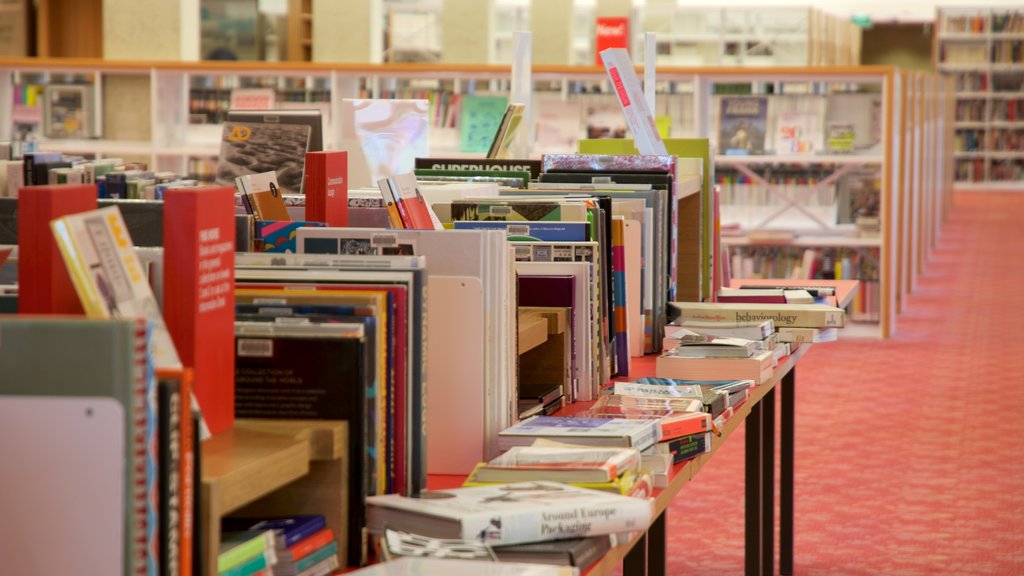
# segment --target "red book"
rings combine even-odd
[[[235,241],[234,188],[229,187],[170,188],[165,195],[164,220],[164,318],[183,365],[193,369],[193,391],[211,434],[232,428],[234,416],[234,263]]]
[[[82,315],[84,311],[54,237],[50,222],[56,218],[96,209],[98,192],[95,185],[75,185],[31,186],[20,188],[18,198],[19,292],[18,305],[20,314],[67,314]]]
[[[627,17],[598,17],[595,23],[595,66],[603,66],[603,61],[600,52],[608,48],[622,48],[629,49],[629,43],[628,37],[629,20]]]
[[[305,164],[306,221],[325,222],[329,227],[348,227],[348,172],[347,151],[319,151],[306,153]]]

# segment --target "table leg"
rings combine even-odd
[[[762,532],[762,564],[766,575],[774,575],[774,518],[775,460],[774,456],[775,448],[775,390],[774,388],[761,399],[762,409]]]
[[[656,520],[652,523],[648,529],[647,536],[647,548],[648,576],[665,576],[667,567],[666,522],[667,510],[660,514]]]
[[[794,516],[794,476],[795,432],[795,379],[796,367],[794,366],[781,380],[780,447],[780,514],[779,559],[780,575],[791,576],[793,572]]]
[[[761,546],[762,542],[761,534],[762,526],[761,518],[762,508],[762,443],[761,439],[762,427],[762,403],[760,402],[753,406],[746,420],[745,459],[745,576],[761,576],[762,570]]]
[[[645,531],[635,545],[627,554],[623,561],[623,576],[646,576],[648,572],[647,556],[648,550],[648,532]]]

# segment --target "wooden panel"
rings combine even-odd
[[[103,56],[102,49],[103,28],[102,24],[103,4],[102,0],[38,0],[37,11],[37,54],[42,57],[99,58]]]

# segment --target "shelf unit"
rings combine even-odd
[[[936,70],[952,78],[956,88],[955,129],[956,187],[962,189],[1003,189],[1024,191],[1024,7],[940,7],[937,12],[933,56]]]
[[[768,110],[791,110],[802,101],[813,101],[828,121],[829,108],[844,108],[842,101],[829,105],[829,98],[871,99],[870,118],[854,118],[866,127],[857,131],[861,135],[878,134],[858,143],[855,153],[787,156],[771,152],[758,156],[717,156],[715,165],[720,174],[739,171],[756,176],[778,167],[818,166],[841,175],[866,167],[876,171],[881,227],[879,242],[879,334],[884,337],[895,329],[895,316],[936,239],[939,224],[949,208],[953,164],[951,83],[932,75],[882,67],[677,68],[659,67],[656,114],[670,116],[672,137],[707,137],[713,142],[718,139],[717,116],[720,96],[716,86],[746,85],[749,92],[774,98]],[[340,125],[334,121],[342,98],[399,95],[412,92],[469,94],[474,93],[508,94],[511,70],[506,66],[451,65],[206,62],[116,62],[93,60],[0,59],[0,118],[8,118],[17,79],[33,75],[75,74],[94,78],[99,109],[129,100],[149,112],[131,127],[115,126],[119,114],[104,114],[104,139],[42,142],[40,148],[112,156],[141,157],[157,169],[187,174],[191,160],[216,158],[220,134],[218,126],[189,124],[190,91],[200,80],[234,86],[264,81],[301,83],[320,91],[328,117],[324,140],[328,149],[341,141]],[[554,122],[561,122],[580,139],[587,135],[586,112],[599,103],[615,103],[603,69],[595,66],[535,66],[533,70],[532,105],[541,119],[545,108],[574,107],[575,112],[556,114]],[[431,128],[431,155],[458,155],[458,129],[449,126]],[[830,238],[819,246],[828,247],[853,234],[852,226],[838,224],[801,230],[805,246],[823,236]],[[141,86],[139,94],[104,93],[110,78],[135,79]],[[0,123],[0,141],[11,137],[11,126]],[[554,151],[539,145],[530,148],[534,156]],[[746,244],[770,242],[750,236]]]
[[[777,66],[854,65],[860,62],[861,30],[848,21],[813,7],[781,6],[720,7],[646,3],[636,9],[634,21],[641,23],[633,41],[634,53],[643,53],[644,32],[656,32],[659,65],[708,66]]]

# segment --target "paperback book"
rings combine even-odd
[[[536,416],[501,432],[499,436],[499,448],[506,450],[516,446],[528,445],[538,438],[544,438],[588,445],[629,447],[633,447],[641,450],[660,440],[660,427],[655,420],[633,420],[617,418],[575,418],[544,416]]]

